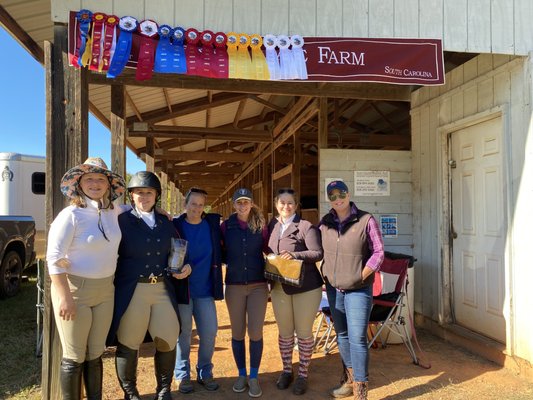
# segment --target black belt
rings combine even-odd
[[[159,282],[163,282],[163,275],[160,275],[156,276],[152,275],[148,277],[139,277],[138,280],[139,283],[146,283],[155,284]]]

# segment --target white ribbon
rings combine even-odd
[[[280,67],[278,57],[278,55],[276,51],[276,47],[278,43],[277,37],[271,34],[269,34],[264,36],[263,41],[266,51],[266,60],[268,67],[270,76],[270,80],[279,80],[281,77]]]
[[[299,35],[295,35],[291,37],[293,61],[295,69],[296,75],[296,79],[300,79],[305,80],[308,78],[305,56],[303,51],[304,39]]]
[[[289,49],[291,42],[288,36],[282,35],[278,37],[278,46],[280,50],[279,54],[280,62],[281,77],[280,78],[284,80],[289,79],[293,79],[297,78],[297,73],[295,68],[293,56],[291,50]]]

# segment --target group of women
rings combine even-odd
[[[155,344],[154,367],[157,384],[155,399],[171,399],[171,382],[176,379],[180,393],[191,393],[196,389],[191,379],[190,355],[193,318],[199,341],[195,381],[210,392],[220,388],[213,376],[213,357],[218,326],[215,301],[225,298],[231,325],[231,347],[238,375],[231,390],[238,393],[248,391],[249,397],[260,397],[263,393],[258,379],[263,350],[263,328],[269,294],[279,331],[278,342],[283,367],[275,386],[282,391],[289,388],[298,396],[307,392],[308,370],[314,344],[312,328],[324,284],[332,312],[344,369],[342,383],[329,393],[334,397],[367,398],[368,360],[366,329],[371,309],[373,276],[383,260],[383,244],[377,223],[372,216],[356,207],[344,182],[335,180],[326,187],[331,209],[317,227],[299,217],[297,194],[291,188],[278,190],[274,200],[278,216],[267,224],[250,191],[245,188],[238,189],[232,197],[235,213],[220,224],[221,215],[204,213],[208,193],[193,187],[185,195],[185,213],[171,221],[156,205],[162,189],[156,174],[142,171],[132,176],[127,187],[130,205],[114,205],[113,201],[126,191],[124,179],[109,170],[101,159],[91,158],[67,172],[61,181],[61,190],[72,202],[54,220],[49,233],[47,259],[51,281],[53,308],[63,350],[60,379],[64,399],[80,399],[82,376],[87,399],[102,399],[102,356],[106,345],[117,345],[115,359],[117,376],[126,399],[141,399],[136,385],[139,346],[148,339]],[[264,274],[265,254],[277,254],[283,260],[302,260],[303,280],[299,285],[267,281]],[[167,264],[172,238],[184,238],[188,244],[184,265],[178,272],[168,273]],[[296,340],[299,357],[297,372],[293,371],[293,352]],[[246,333],[248,337],[249,367],[246,363]],[[222,270],[223,262],[226,266],[224,285]],[[321,272],[316,266],[322,259]]]

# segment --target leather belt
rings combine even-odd
[[[161,282],[163,282],[163,275],[160,275],[156,276],[152,274],[150,276],[146,277],[142,276],[138,278],[138,282],[141,283],[146,283],[155,284]]]

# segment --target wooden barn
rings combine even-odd
[[[412,275],[415,323],[497,362],[533,376],[533,321],[529,316],[529,295],[533,274],[528,260],[530,243],[528,227],[533,226],[533,154],[532,99],[533,3],[529,0],[330,0],[326,1],[282,0],[200,0],[196,2],[103,0],[0,0],[0,22],[47,70],[47,180],[50,190],[47,202],[48,222],[65,205],[57,186],[63,171],[87,157],[88,111],[109,127],[113,169],[124,174],[126,146],[146,162],[147,168],[159,172],[167,189],[166,206],[177,213],[180,196],[193,185],[207,189],[211,208],[227,216],[231,211],[231,195],[238,186],[251,187],[257,202],[267,214],[272,212],[272,194],[277,188],[291,186],[301,193],[302,211],[314,222],[328,210],[324,192],[328,179],[343,178],[352,189],[358,205],[374,214],[386,229],[386,249],[411,254],[418,259]],[[445,77],[443,85],[336,81],[318,82],[215,79],[194,76],[155,74],[149,80],[137,81],[134,69],[127,69],[117,78],[68,66],[68,24],[71,12],[83,9],[201,30],[311,37],[378,39],[439,39],[443,46]],[[45,345],[43,395],[54,399],[57,388],[50,387],[58,354],[57,338],[52,329]],[[380,182],[370,189],[364,183]]]

